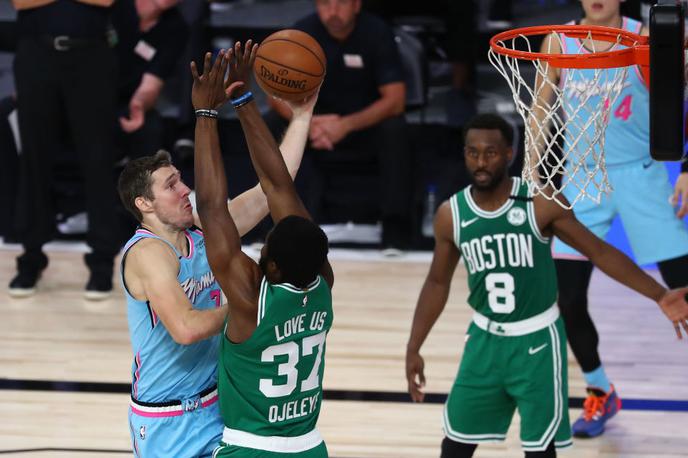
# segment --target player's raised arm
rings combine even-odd
[[[293,181],[275,140],[261,116],[251,93],[247,91],[232,101],[241,124],[246,139],[252,162],[262,189],[265,194],[273,221],[277,224],[284,218],[291,215],[311,219],[296,191]],[[234,48],[234,56],[230,61],[230,76],[246,72],[252,67],[256,56],[257,46],[249,46],[249,42],[243,50],[238,41]],[[317,94],[299,105],[293,104],[294,116],[291,127],[303,128],[305,123],[310,121]],[[321,272],[330,287],[333,285],[334,277],[329,261],[325,260]],[[297,136],[292,146],[305,147],[305,138]]]
[[[221,107],[227,98],[225,92],[223,75],[227,67],[227,60],[224,51],[220,51],[215,61],[211,64],[211,54],[206,52],[203,68],[203,73],[199,75],[194,62],[190,63],[193,77],[192,102],[197,116],[195,132],[195,149],[194,165],[196,189],[196,199],[199,216],[204,228],[204,233],[208,246],[214,247],[208,250],[208,257],[213,268],[218,267],[218,261],[213,262],[214,257],[223,258],[241,249],[239,234],[227,208],[227,186],[223,163],[220,151],[219,138],[217,130],[217,109]]]
[[[312,114],[312,108],[305,104],[292,117],[283,137],[279,147],[293,181],[296,176],[300,166],[308,136]],[[233,198],[229,204],[229,209],[241,237],[248,232],[269,213],[266,197],[260,185],[256,184],[255,186]],[[314,104],[316,97],[311,100]]]
[[[435,246],[431,266],[420,293],[415,310],[412,327],[406,351],[406,374],[409,392],[413,400],[417,402],[423,401],[424,397],[422,389],[425,384],[424,367],[424,361],[419,352],[422,345],[444,308],[449,294],[451,280],[457,264],[460,258],[460,254],[453,241],[453,226],[451,209],[448,201],[439,207],[435,217],[434,227],[435,233]]]
[[[273,221],[277,223],[286,216],[291,215],[301,216],[310,219],[310,216],[306,210],[297,193],[293,182],[275,140],[264,121],[253,98],[249,96],[245,102],[235,102],[235,109],[243,129],[254,168],[257,174],[262,188],[268,199],[268,204]],[[232,62],[230,72],[240,71],[241,66],[246,60],[246,55],[242,52],[240,42],[235,47],[235,58]],[[248,61],[252,63],[255,58],[257,47],[251,47]]]
[[[245,299],[247,304],[252,304],[257,295],[256,280],[260,274],[257,264],[241,251],[240,235],[227,207],[227,186],[224,165],[221,155],[217,127],[217,109],[223,105],[235,89],[243,85],[245,73],[224,79],[233,50],[231,50],[226,53],[221,51],[212,65],[210,52],[205,55],[203,74],[199,74],[194,63],[191,64],[193,79],[192,100],[197,116],[195,135],[196,148],[194,162],[197,204],[199,216],[203,225],[207,248],[207,258],[212,269],[225,294],[235,293]]]

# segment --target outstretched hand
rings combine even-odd
[[[244,83],[236,86],[234,90],[229,90],[227,93],[235,98],[239,96],[244,92],[248,90],[248,86],[251,72],[256,56],[258,48],[258,44],[249,39],[245,43],[243,50],[240,40],[235,43],[233,51],[233,57],[229,61],[229,73],[224,87],[229,88],[236,83]],[[232,56],[232,50],[230,50],[230,56]]]
[[[219,109],[227,100],[245,90],[258,46],[248,39],[243,50],[240,42],[236,43],[233,49],[220,51],[212,64],[212,56],[210,52],[206,53],[203,66],[203,73],[199,75],[196,64],[192,61],[190,65],[193,79],[192,94],[192,103],[195,109]]]
[[[195,110],[204,109],[218,110],[229,98],[225,85],[224,78],[228,64],[227,54],[231,54],[232,50],[226,51],[221,49],[212,64],[212,56],[210,52],[205,53],[203,68],[203,73],[199,75],[195,62],[192,61],[190,65],[193,79],[192,94],[192,103]]]
[[[302,100],[293,102],[291,101],[283,100],[289,107],[292,111],[294,117],[312,116],[312,114],[318,98],[320,87],[315,92]]]
[[[669,320],[673,323],[676,334],[679,339],[682,339],[681,327],[688,338],[688,303],[686,300],[686,295],[688,295],[688,287],[683,288],[679,288],[668,291],[658,302],[660,307]]]

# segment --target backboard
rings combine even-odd
[[[659,0],[650,10],[650,147],[652,158],[662,161],[677,161],[682,159],[685,140],[685,56],[684,52],[685,30],[685,11],[683,3],[675,0]]]

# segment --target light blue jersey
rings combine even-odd
[[[616,215],[620,216],[637,262],[643,264],[658,262],[688,254],[688,232],[683,222],[676,217],[675,210],[668,201],[673,192],[665,166],[651,158],[649,147],[649,95],[637,65],[628,68],[623,87],[610,112],[605,137],[604,151],[608,177],[612,190],[608,195],[603,195],[599,204],[589,199],[578,200],[573,209],[578,220],[600,238],[605,238]],[[561,81],[572,80],[565,90],[566,105],[576,107],[577,91],[593,91],[597,89],[589,83],[592,70],[562,70]],[[583,255],[556,237],[553,247],[553,257],[563,259],[584,259]],[[586,52],[578,39],[562,37],[565,53]],[[623,29],[639,34],[642,23],[623,17]],[[567,126],[566,141],[570,146],[571,139],[581,134],[580,128],[571,123]],[[571,201],[575,200],[578,190],[575,186],[567,186],[562,193]],[[568,173],[588,173],[581,168],[576,172],[567,167]],[[583,183],[582,177],[573,177],[574,182]],[[601,102],[598,98],[590,104]]]
[[[132,376],[132,395],[134,399],[150,403],[167,401],[191,396],[216,383],[217,377],[217,364],[219,352],[219,335],[190,345],[182,345],[175,342],[152,308],[147,302],[137,300],[130,295],[125,286],[128,321],[133,353]],[[220,306],[220,289],[211,271],[206,257],[204,240],[201,232],[197,230],[189,230],[185,231],[189,246],[189,256],[183,256],[170,244],[149,231],[139,228],[126,245],[123,256],[125,256],[129,248],[144,238],[155,238],[164,241],[173,249],[179,258],[180,266],[178,277],[179,282],[190,301],[196,309],[208,309]]]
[[[649,93],[637,65],[627,68],[627,73],[620,93],[610,111],[605,137],[604,153],[606,166],[615,166],[640,161],[650,161],[649,138]],[[581,92],[587,92],[596,90],[592,86],[593,70],[562,69],[561,81],[568,81],[563,93],[567,100],[565,105],[574,109],[578,106]],[[588,53],[579,39],[562,36],[563,54]],[[566,132],[566,145],[573,145],[573,139],[580,137],[580,128],[574,123],[569,123]],[[639,34],[642,27],[642,23],[623,16],[623,29]],[[600,105],[599,96],[592,96],[587,103],[592,107],[586,112],[592,112],[592,108]],[[593,161],[592,154],[586,159]],[[613,49],[626,48],[619,45]],[[608,71],[615,72],[616,68]]]
[[[124,265],[129,249],[142,239],[155,238],[169,245],[176,252],[180,265],[177,279],[195,309],[209,309],[221,306],[221,291],[208,264],[202,232],[195,228],[184,231],[189,245],[188,256],[182,256],[173,245],[147,230],[139,228],[125,246],[122,259],[121,276],[127,302],[127,315],[133,355],[131,401],[129,413],[130,426],[135,456],[210,456],[221,436],[223,426],[217,402],[217,365],[219,352],[220,334],[190,345],[177,344],[147,301],[139,301],[129,294],[123,277]]]

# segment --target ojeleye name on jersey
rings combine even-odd
[[[268,414],[268,419],[270,423],[274,423],[301,417],[308,415],[314,412],[318,405],[318,400],[321,392],[319,392],[311,396],[307,396],[298,400],[290,401],[280,404],[270,406]]]
[[[461,252],[467,264],[469,273],[473,274],[488,269],[510,267],[533,267],[532,234],[509,233],[507,234],[491,234],[460,243]]]
[[[274,325],[275,336],[278,343],[288,337],[305,331],[306,313],[304,313],[291,318],[280,325]],[[321,331],[324,327],[327,312],[316,312],[311,315],[310,320],[307,328],[312,331]]]

